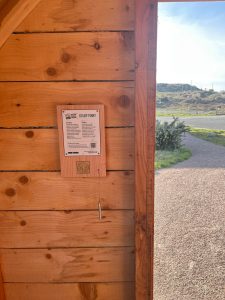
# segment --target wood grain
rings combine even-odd
[[[0,300],[4,300],[6,299],[5,292],[5,287],[2,274],[1,259],[1,255],[0,258]]]
[[[46,126],[57,126],[56,113],[56,106],[70,104],[103,104],[105,108],[105,114],[106,126],[110,127],[129,126],[134,126],[134,82],[110,82],[106,83],[102,82],[98,83],[82,82],[46,82],[38,83],[26,82],[22,83],[8,82],[2,82],[0,85],[0,93],[1,97],[0,106],[0,127],[13,127]]]
[[[134,2],[131,0],[109,0],[105,1],[99,0],[94,1],[90,0],[75,1],[67,0],[42,0],[38,6],[33,11],[16,30],[18,32],[33,32],[76,31],[113,30],[134,30]]]
[[[134,209],[134,174],[132,171],[118,172],[112,172],[108,172],[106,177],[100,179],[98,178],[62,178],[59,172],[6,172],[0,173],[0,210],[91,210],[97,209],[99,200],[103,210],[108,209]]]
[[[24,282],[29,283],[36,282],[40,283],[75,282],[109,282],[134,281],[134,249],[129,247],[121,248],[117,248],[93,248],[59,249],[49,250],[45,249],[15,250],[1,250],[2,258],[2,269],[5,282]]]
[[[40,1],[41,0],[7,0],[9,1],[5,1],[1,4],[0,19],[0,48],[1,48],[3,44],[4,44],[11,34],[17,27],[25,18],[36,6]]]
[[[153,239],[154,217],[154,162],[155,140],[155,114],[156,92],[156,55],[157,33],[157,0],[136,0],[136,61],[137,65],[136,74],[135,121],[136,119],[135,136],[135,201],[136,227],[135,231],[136,241],[136,252],[135,256],[136,262],[136,274],[135,279],[136,295],[136,299],[140,300],[153,299]]]
[[[57,130],[53,129],[6,129],[2,129],[0,132],[0,170],[60,170],[59,156],[58,135]],[[134,151],[133,147],[134,139],[134,133],[133,128],[108,128],[106,131],[106,146],[107,168],[109,170],[133,170],[134,164]]]
[[[9,283],[5,284],[5,287],[7,300],[52,300],[50,299],[59,300],[65,299],[68,300],[82,300],[86,299],[93,300],[99,299],[97,300],[134,300],[134,283],[130,282],[130,283],[123,282],[125,283],[79,283],[69,284],[71,283],[63,284],[37,284]]]
[[[1,11],[3,7],[7,1],[8,0],[0,0],[0,9]]]
[[[0,81],[41,81],[46,80],[50,81],[67,80],[134,80],[134,36],[132,32],[120,32],[96,33],[67,33],[45,34],[28,34],[12,35],[6,44],[0,50]]]
[[[146,197],[147,201],[147,237],[148,241],[147,250],[148,266],[147,264],[148,272],[148,291],[149,299],[152,300],[154,299],[154,237],[154,204],[155,182],[155,152],[156,110],[156,79],[157,57],[157,36],[158,14],[158,4],[156,0],[152,0],[150,7],[150,25],[149,40],[150,38],[149,47],[149,56],[147,59],[149,63],[148,66],[148,97],[147,108],[148,116],[147,118],[148,122],[147,131],[148,129],[147,137],[148,135],[147,144],[148,151],[147,158],[148,171],[147,176],[147,193]]]
[[[90,247],[123,246],[132,246],[134,242],[134,223],[132,211],[102,211],[102,220],[99,219],[99,212],[97,208],[96,211],[81,211],[39,212],[37,211],[33,212],[29,211],[23,212],[0,212],[0,248],[30,248],[63,247]]]
[[[61,176],[64,177],[70,178],[73,177],[106,177],[106,160],[105,137],[105,120],[104,105],[61,105],[57,107],[57,116],[58,124],[59,142],[60,154]],[[97,121],[99,125],[99,134],[100,140],[99,144],[100,150],[99,155],[89,155],[69,156],[65,156],[65,145],[64,140],[67,135],[63,128],[63,119],[62,114],[64,110],[69,110],[74,111],[84,110],[88,113],[89,109],[96,114],[96,111],[98,111],[99,116]],[[89,164],[87,169],[85,171],[85,168],[81,170],[77,166],[78,163],[84,164]],[[92,122],[89,117],[89,123]],[[82,124],[80,128],[84,128]],[[82,138],[84,133],[81,133]],[[78,141],[81,143],[84,141]],[[73,151],[77,151],[74,148]],[[85,120],[83,118],[82,122]],[[84,121],[87,123],[88,121]]]

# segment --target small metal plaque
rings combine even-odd
[[[76,162],[77,174],[90,174],[90,161],[78,161]]]

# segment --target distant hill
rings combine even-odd
[[[187,84],[176,84],[158,83],[157,86],[157,108],[163,111],[165,110],[195,113],[211,112],[214,113],[225,113],[225,91],[217,92],[211,89],[212,90],[203,90],[198,88],[198,87]]]
[[[162,83],[158,83],[157,86],[157,91],[160,92],[178,92],[195,91],[199,91],[202,90],[197,87],[189,84],[174,84]]]

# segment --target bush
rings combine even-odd
[[[171,123],[165,122],[161,123],[160,121],[157,121],[156,128],[156,150],[167,150],[172,151],[170,150],[180,149],[182,146],[182,135],[186,132],[188,131],[188,127],[185,126],[184,122],[180,122],[178,118],[173,118],[173,120]]]

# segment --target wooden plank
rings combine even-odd
[[[108,170],[134,170],[134,128],[108,128],[108,130],[106,130],[106,157],[108,165]],[[108,144],[107,141],[107,134],[108,136]]]
[[[36,211],[34,212],[29,211],[23,212],[0,212],[0,248],[35,248],[58,247],[90,247],[123,246],[132,246],[134,242],[134,223],[132,211],[102,211],[102,219],[99,218],[99,212],[97,208],[96,211],[64,211],[52,212],[47,211],[41,212]]]
[[[82,300],[86,299],[93,300],[128,300],[134,300],[134,283],[127,283],[94,283],[54,284],[37,284],[9,283],[5,284],[6,294],[7,300],[48,300],[52,299],[56,300],[60,300],[64,299],[69,300]]]
[[[2,4],[0,15],[0,48],[1,48],[3,44],[4,44],[11,34],[26,17],[36,6],[40,1],[41,0],[9,0]]]
[[[148,266],[147,264],[148,272],[148,290],[149,300],[153,300],[154,296],[154,283],[153,285],[154,277],[154,213],[155,172],[155,152],[156,110],[156,79],[157,57],[157,36],[158,14],[158,4],[156,0],[152,0],[150,7],[150,20],[149,47],[149,56],[147,60],[149,64],[148,67],[148,78],[147,82],[148,86],[148,105],[147,110],[148,114],[147,121],[148,119],[147,147],[148,151],[147,155],[148,161],[147,185],[146,189],[147,193],[146,197],[147,201],[147,224],[148,244],[147,250]]]
[[[45,249],[15,250],[1,250],[2,258],[2,269],[5,282],[17,283],[22,282],[26,283],[39,282],[37,283],[52,282],[56,283],[59,282],[109,282],[134,281],[134,249],[129,247],[122,248],[116,247],[114,248],[87,248],[65,249],[55,249],[49,250]]]
[[[69,178],[74,177],[106,177],[106,160],[105,137],[105,114],[103,105],[59,105],[57,109],[58,131],[59,135],[60,160],[61,170],[61,176]],[[75,117],[76,125],[72,119],[68,120],[67,121],[68,111],[70,115],[76,113],[76,119]],[[87,135],[92,136],[91,141],[89,137],[89,142],[84,140]],[[79,153],[79,155],[70,155],[68,151]],[[79,143],[79,148],[74,148],[74,143]],[[80,148],[80,144],[84,144],[89,148],[85,149],[83,145]],[[80,118],[80,115],[86,114],[85,120],[84,117]],[[92,147],[94,141],[94,149]],[[69,150],[65,150],[67,146]],[[81,134],[76,132],[81,131]],[[92,117],[88,116],[92,114]],[[84,122],[85,124],[85,130],[84,127]],[[79,152],[82,151],[82,154]]]
[[[108,172],[106,177],[102,178],[62,178],[59,172],[6,172],[0,173],[0,210],[93,210],[97,209],[99,200],[103,210],[124,209],[134,209],[134,175],[132,171],[118,172],[112,172]]]
[[[134,80],[134,36],[133,32],[99,32],[97,33],[93,32],[91,33],[67,33],[45,34],[30,34],[12,35],[6,44],[0,50],[0,81],[41,81],[46,80],[50,81],[67,80]]]
[[[0,170],[60,170],[58,142],[58,135],[56,129],[8,129],[2,129],[0,132]],[[133,128],[108,128],[106,131],[106,144],[107,170],[133,170],[134,164],[133,158],[134,154],[133,144],[134,140],[134,133]]]
[[[135,141],[135,192],[136,236],[136,252],[135,256],[136,262],[136,299],[140,300],[153,299],[153,237],[154,215],[154,162],[155,140],[155,113],[156,91],[156,55],[157,33],[157,0],[136,0],[136,62],[137,66],[136,73],[136,79],[135,118],[136,122]]]
[[[46,126],[57,126],[56,115],[56,105],[71,104],[103,104],[105,107],[105,112],[106,126],[110,127],[129,126],[134,125],[134,82],[110,82],[106,83],[74,82],[49,82],[37,83],[27,82],[21,83],[5,82],[0,84],[0,93],[1,97],[0,106],[0,127],[13,127]]]
[[[50,32],[59,31],[61,32],[66,31],[111,30],[134,30],[134,4],[133,0],[109,0],[105,1],[99,0],[94,1],[90,0],[75,1],[67,0],[42,0],[38,6],[33,11],[16,30],[18,32]]]
[[[1,11],[3,7],[7,1],[8,0],[0,0],[0,9]]]
[[[4,300],[6,299],[5,292],[5,287],[2,274],[1,263],[1,256],[0,259],[0,300]]]

